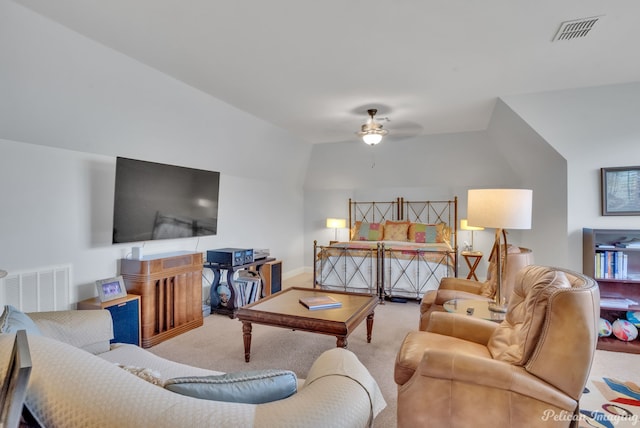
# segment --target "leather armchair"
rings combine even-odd
[[[443,306],[444,302],[457,298],[481,300],[493,300],[496,292],[497,282],[495,255],[493,256],[488,266],[487,278],[485,282],[453,277],[446,277],[442,279],[437,290],[432,290],[425,293],[420,304],[420,313],[419,330],[426,331],[430,315],[433,311],[444,311]],[[507,261],[503,275],[503,296],[510,296],[517,272],[527,265],[533,264],[534,260],[532,250],[523,247],[509,246],[507,250]]]
[[[581,274],[563,269],[531,265],[524,268],[517,275],[505,319],[501,324],[469,316],[442,312],[432,312],[427,331],[411,331],[405,338],[397,356],[394,375],[398,388],[398,427],[528,427],[567,427],[578,421],[578,404],[588,377],[596,348],[599,313],[599,288],[594,280]]]

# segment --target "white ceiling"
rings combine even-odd
[[[437,0],[319,0],[245,0],[14,0],[23,5],[113,49],[123,53],[253,115],[287,130],[311,143],[357,140],[355,133],[365,121],[367,108],[378,108],[379,116],[391,119],[383,124],[390,132],[389,139],[416,135],[485,130],[497,97],[543,91],[640,81],[639,29],[640,2],[636,0]],[[562,21],[601,16],[587,37],[557,42],[551,42]]]

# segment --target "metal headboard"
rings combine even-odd
[[[457,250],[457,227],[458,223],[457,206],[457,195],[451,200],[421,201],[408,201],[401,197],[400,200],[400,219],[407,220],[413,222],[430,224],[445,223],[450,227],[452,240],[451,245]]]
[[[419,201],[410,201],[406,200],[402,197],[398,197],[394,201],[384,202],[356,202],[349,198],[349,226],[352,231],[356,221],[373,223],[388,220],[395,221],[406,220],[411,222],[428,224],[445,223],[451,228],[452,243],[453,248],[457,248],[457,226],[458,222],[457,207],[457,196],[451,200]]]
[[[356,221],[359,221],[367,223],[380,223],[386,220],[396,221],[401,219],[400,216],[401,198],[396,198],[396,200],[388,202],[359,202],[353,201],[350,197],[349,202],[349,227],[352,229]]]

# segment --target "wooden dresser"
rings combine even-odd
[[[201,253],[183,252],[147,256],[140,260],[121,259],[120,270],[126,285],[127,293],[140,295],[141,321],[141,341],[142,347],[147,348],[192,329],[203,325],[202,298],[202,275],[203,261]]]

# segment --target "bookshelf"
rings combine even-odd
[[[595,279],[599,283],[601,302],[601,317],[612,322],[619,318],[626,319],[626,311],[640,311],[640,245],[630,245],[624,243],[635,242],[640,243],[640,230],[630,229],[599,229],[583,228],[583,273]],[[612,336],[599,338],[598,349],[614,351],[636,353],[640,354],[640,340],[625,342]]]

